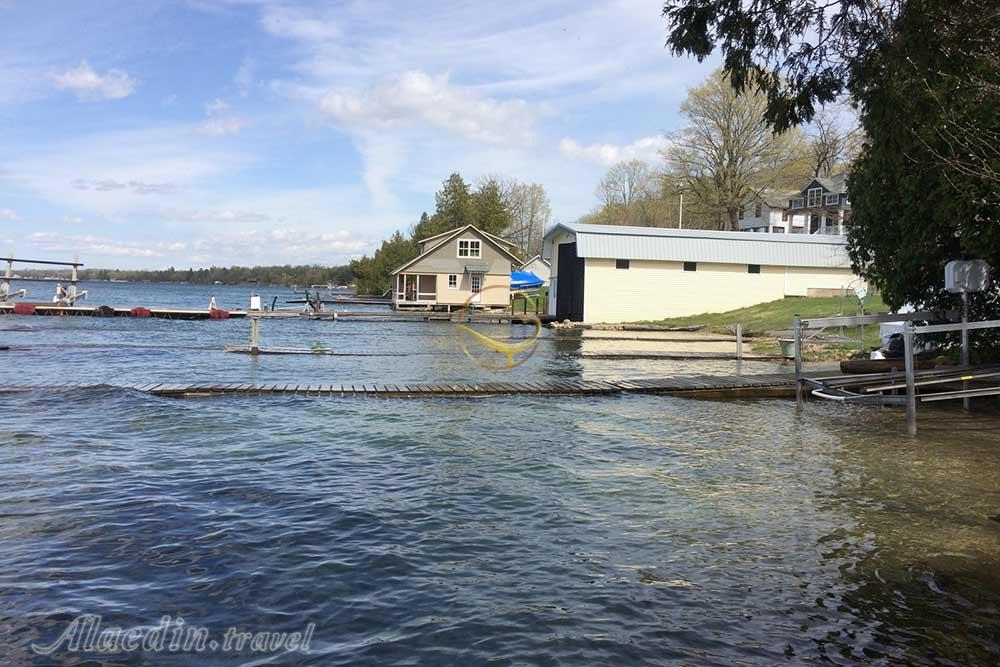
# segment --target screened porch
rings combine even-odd
[[[437,284],[437,276],[433,274],[397,274],[396,281],[396,304],[435,305],[437,298],[436,288]]]

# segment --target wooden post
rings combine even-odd
[[[796,399],[796,406],[797,410],[802,408],[803,397],[802,396],[802,381],[801,377],[802,373],[801,338],[801,315],[795,314],[793,320],[794,351],[795,361]]]
[[[916,416],[916,395],[913,350],[913,324],[907,321],[904,325],[903,339],[904,337],[904,355],[906,390],[906,411],[907,427],[909,435],[915,435],[917,431]]]
[[[251,323],[251,348],[250,352],[254,355],[259,354],[259,316],[255,315],[250,315]]]
[[[736,353],[737,363],[737,375],[741,375],[743,354],[743,340],[742,323],[736,323],[736,343],[737,349]]]
[[[968,367],[970,363],[969,338],[969,330],[963,326],[961,333],[961,366]],[[962,325],[968,325],[968,294],[964,289],[962,292]],[[968,412],[971,408],[971,399],[968,397],[963,397],[963,408]],[[968,390],[968,383],[963,380],[963,390]]]
[[[0,301],[6,302],[9,295],[9,290],[10,280],[12,276],[13,258],[12,255],[8,260],[2,283],[0,283]]]

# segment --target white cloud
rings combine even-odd
[[[242,62],[235,75],[233,80],[238,90],[241,97],[246,97],[254,83],[256,66],[255,61],[249,57],[245,57]]]
[[[234,148],[220,149],[210,145],[189,126],[166,126],[156,128],[78,135],[66,140],[50,142],[46,147],[20,151],[20,155],[3,156],[0,167],[4,184],[75,213],[121,220],[137,210],[145,210],[161,197],[175,197],[183,190],[186,205],[196,206],[214,178],[227,175],[253,161],[252,157]]]
[[[117,190],[128,190],[134,194],[144,195],[149,194],[171,194],[177,191],[178,187],[171,183],[151,183],[133,179],[127,182],[110,179],[87,180],[80,177],[72,181],[73,187],[80,190],[91,190],[99,192],[109,192]]]
[[[266,8],[261,18],[261,25],[268,32],[276,36],[312,42],[320,42],[337,38],[341,33],[336,23],[331,18],[312,14],[305,9],[286,6],[272,6]]]
[[[350,127],[366,127],[385,128],[398,127],[415,122],[423,122],[458,134],[468,139],[490,143],[530,143],[533,133],[534,115],[523,100],[499,100],[481,97],[471,88],[450,85],[447,75],[433,76],[415,69],[386,79],[364,92],[348,90],[332,90],[320,100],[320,108],[339,122]]]
[[[237,134],[249,125],[248,121],[229,113],[230,105],[219,97],[205,104],[205,112],[207,119],[198,128],[199,133],[212,136],[221,136],[233,134]]]
[[[209,116],[215,116],[220,114],[229,110],[229,104],[220,98],[217,98],[205,104],[205,113]]]
[[[26,241],[35,247],[54,252],[68,252],[109,257],[153,258],[162,257],[169,252],[175,252],[185,249],[185,244],[176,242],[126,242],[93,235],[70,236],[49,232],[37,232],[27,236]]]
[[[224,118],[211,118],[202,123],[199,128],[199,132],[206,135],[215,136],[221,136],[239,133],[249,125],[248,121],[235,117],[228,117]]]
[[[20,216],[13,209],[7,208],[0,208],[0,220],[11,221],[16,221],[20,220]]]
[[[662,159],[660,153],[669,145],[669,141],[664,135],[641,138],[631,143],[624,145],[619,145],[607,143],[597,143],[586,145],[582,145],[570,138],[563,138],[559,145],[560,152],[566,157],[586,160],[600,165],[610,166],[622,161],[637,159],[652,163],[658,162]]]
[[[115,69],[109,69],[102,75],[98,73],[84,60],[78,67],[61,73],[53,74],[52,78],[57,88],[74,91],[80,99],[85,100],[121,99],[132,94],[137,84],[136,80],[123,71]]]

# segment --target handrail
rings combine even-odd
[[[961,322],[952,324],[932,325],[914,326],[913,331],[914,335],[955,331],[1000,328],[1000,320],[993,320],[991,321]]]
[[[846,326],[854,326],[865,324],[905,321],[957,320],[960,315],[958,311],[950,310],[929,311],[906,313],[882,313],[869,315],[839,316],[823,318],[801,319],[800,327],[806,329]]]
[[[80,267],[85,265],[79,262],[63,262],[47,260],[40,260],[22,259],[10,257],[2,257],[0,261],[11,263],[12,262],[28,264],[58,265],[61,266],[71,266]]]

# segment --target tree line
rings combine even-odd
[[[856,271],[881,290],[884,301],[894,309],[908,304],[918,308],[955,307],[955,296],[943,291],[943,269],[948,260],[983,259],[1000,271],[1000,80],[1000,5],[980,0],[893,0],[886,2],[831,2],[819,7],[809,0],[740,3],[727,0],[667,0],[662,13],[669,23],[667,44],[674,53],[703,59],[719,48],[725,63],[724,74],[733,92],[760,98],[765,125],[775,132],[793,132],[805,123],[815,122],[822,107],[848,95],[856,110],[865,136],[847,181],[853,216],[848,235],[848,250]],[[991,290],[970,295],[970,309],[974,319],[1000,319],[1000,281],[994,280]],[[984,330],[971,338],[985,357],[1000,358],[1000,335]]]
[[[435,209],[433,214],[423,213],[407,234],[397,231],[371,255],[351,262],[350,268],[355,277],[358,293],[381,294],[392,286],[392,271],[419,255],[419,242],[424,239],[471,224],[485,232],[506,238],[516,245],[521,256],[526,259],[540,252],[542,238],[551,218],[551,208],[547,194],[541,185],[524,183],[508,177],[497,175],[486,176],[474,187],[469,185],[459,173],[452,173],[435,194]]]
[[[752,194],[768,190],[789,192],[801,190],[812,177],[832,175],[846,169],[861,146],[861,133],[849,110],[832,103],[815,116],[809,132],[797,126],[777,134],[766,120],[767,96],[759,91],[735,91],[726,73],[719,69],[701,85],[691,89],[680,106],[683,128],[667,135],[667,144],[656,163],[635,159],[613,165],[595,188],[599,204],[579,221],[600,224],[738,230],[739,209]]]
[[[173,267],[160,270],[96,269],[82,269],[77,273],[80,280],[118,280],[134,282],[165,282],[207,285],[218,282],[223,284],[304,285],[320,284],[349,285],[355,281],[350,266],[327,267],[316,265],[246,266],[177,269]],[[55,277],[70,279],[70,270],[25,269],[17,272],[24,277]]]

